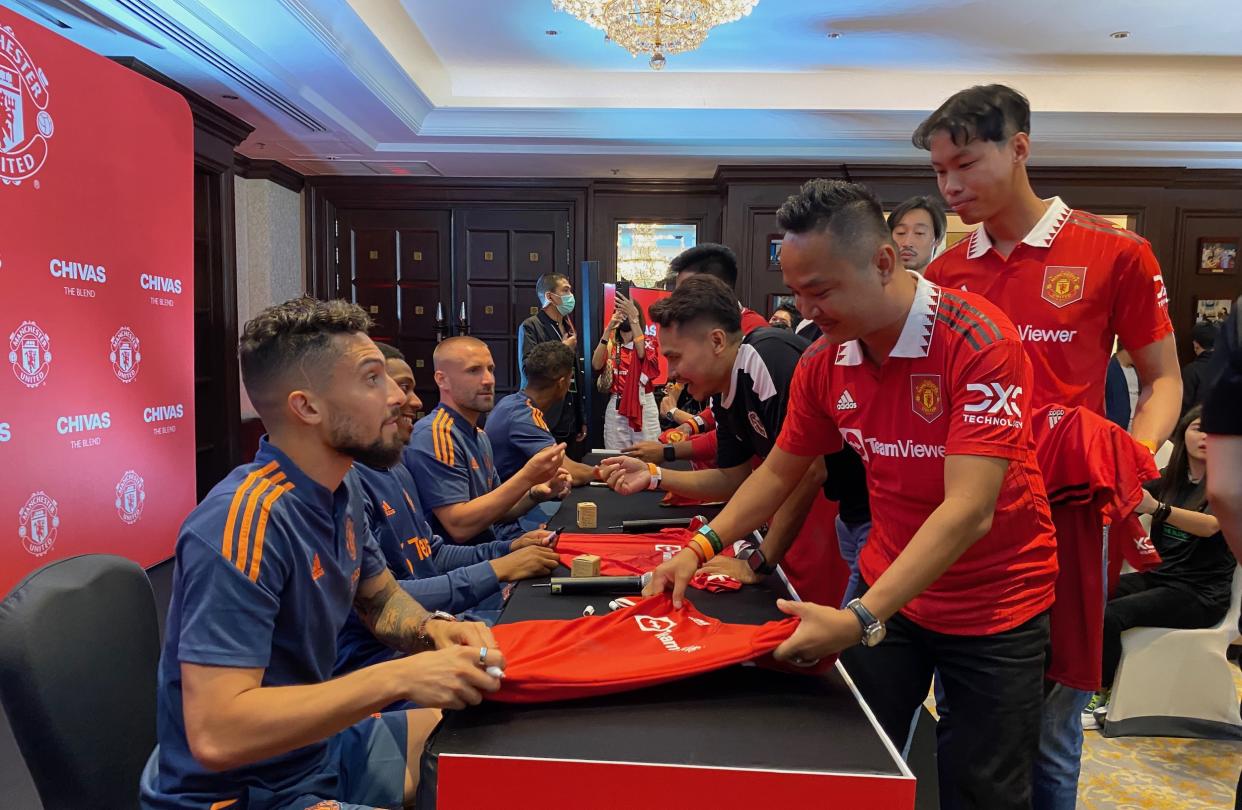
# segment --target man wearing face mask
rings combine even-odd
[[[524,370],[524,364],[531,351],[541,343],[557,341],[573,350],[576,358],[579,354],[578,337],[570,315],[575,310],[576,302],[571,281],[562,274],[548,273],[538,278],[535,289],[542,309],[524,320],[518,331],[518,359],[521,372],[520,387],[525,388],[528,383]],[[586,426],[581,395],[584,383],[581,362],[575,359],[569,392],[562,402],[550,409],[544,416],[556,443],[566,443],[566,454],[575,459],[581,459],[585,452]]]

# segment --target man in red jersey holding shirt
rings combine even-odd
[[[1069,208],[1058,196],[1044,201],[1032,190],[1025,166],[1031,153],[1029,103],[1019,92],[1002,85],[971,87],[952,96],[925,120],[913,134],[913,144],[929,152],[943,198],[965,223],[981,226],[931,264],[926,278],[945,288],[966,290],[983,295],[1013,319],[1034,369],[1031,409],[1052,405],[1085,407],[1103,416],[1105,379],[1116,336],[1132,358],[1142,387],[1131,427],[1132,436],[1154,453],[1165,440],[1180,415],[1180,375],[1162,275],[1147,240],[1094,215]],[[1082,741],[1080,714],[1091,698],[1090,692],[1048,682],[1043,735],[1035,776],[1034,810],[1074,810]],[[1084,537],[1059,536],[1061,571],[1057,591],[1075,590],[1074,598],[1103,597],[1103,571],[1094,566],[1103,557],[1101,524]],[[1054,618],[1053,634],[1073,634],[1087,656],[1094,634]]]
[[[861,185],[815,179],[777,212],[784,235],[781,272],[800,309],[825,335],[804,354],[793,378],[787,416],[775,447],[710,525],[700,530],[692,545],[657,568],[649,592],[671,587],[678,603],[700,562],[763,523],[816,457],[850,443],[866,464],[874,523],[859,561],[866,590],[844,608],[780,601],[779,608],[802,619],[797,632],[776,650],[777,656],[803,665],[837,651],[889,738],[904,739],[911,717],[928,692],[935,669],[955,710],[939,734],[941,807],[1030,808],[1031,768],[1038,744],[1044,657],[1056,569],[1053,529],[1028,423],[1031,369],[1013,324],[994,306],[978,295],[943,289],[902,268],[877,199]]]

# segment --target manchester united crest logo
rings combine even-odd
[[[357,555],[356,544],[356,539],[354,523],[351,517],[347,516],[345,522],[345,532],[346,546],[351,558],[355,560]]]
[[[115,489],[116,498],[115,505],[117,513],[121,520],[127,524],[134,524],[141,518],[145,500],[144,480],[135,471],[131,470],[125,472]]]
[[[1087,267],[1046,266],[1041,294],[1043,299],[1057,307],[1062,308],[1082,299]]]
[[[57,502],[43,491],[37,491],[31,495],[25,504],[19,511],[20,522],[18,531],[23,547],[33,556],[43,556],[53,547],[58,533],[59,522]]]
[[[32,59],[15,37],[11,27],[0,28],[0,181],[5,185],[18,185],[24,180],[33,176],[45,163],[54,129],[53,121],[48,109],[48,80],[42,69]]]
[[[110,340],[111,351],[109,356],[114,373],[119,380],[125,383],[130,383],[137,377],[141,360],[140,345],[139,339],[128,326],[122,326]]]
[[[911,378],[912,406],[915,413],[929,423],[934,421],[943,413],[943,406],[940,379],[940,375],[934,374],[913,374]]]
[[[10,350],[8,358],[15,376],[26,386],[33,389],[44,383],[49,373],[52,356],[50,349],[50,338],[34,321],[23,321],[19,327],[9,335]]]

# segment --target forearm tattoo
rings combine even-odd
[[[360,591],[355,598],[355,608],[359,616],[377,638],[386,645],[405,652],[416,652],[426,649],[426,644],[418,639],[419,625],[428,612],[395,582],[391,581],[379,591],[366,597]]]

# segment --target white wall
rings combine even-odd
[[[264,179],[246,179],[238,177],[235,182],[238,320],[239,333],[249,319],[268,306],[306,293],[304,264],[305,226],[301,194]],[[241,411],[243,420],[257,416],[242,387]]]

